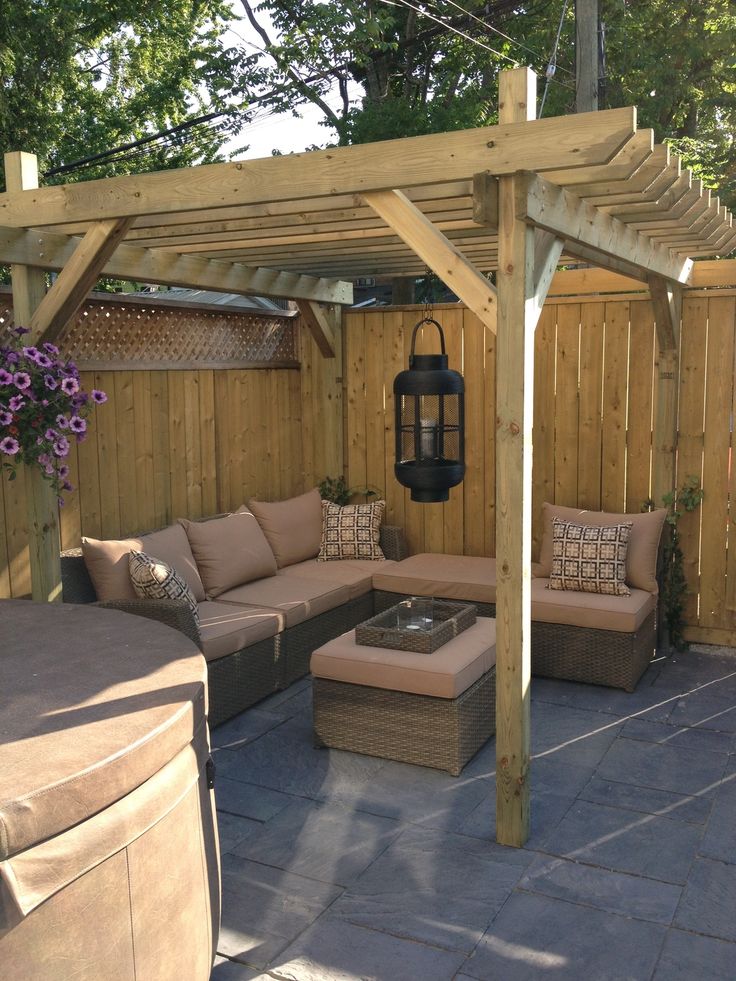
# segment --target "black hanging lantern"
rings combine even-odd
[[[400,484],[411,489],[411,500],[428,503],[448,501],[449,489],[462,481],[465,472],[464,451],[464,382],[461,373],[449,369],[442,327],[433,318],[426,317],[414,326],[408,369],[401,372],[394,380],[396,446],[395,475]],[[432,324],[438,329],[441,342],[441,354],[414,354],[417,331],[423,324]]]

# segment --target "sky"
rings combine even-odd
[[[314,144],[319,146],[336,141],[335,129],[318,124],[324,117],[319,108],[311,104],[299,108],[299,116],[295,117],[290,113],[278,115],[267,115],[265,111],[257,112],[253,122],[246,127],[239,136],[224,145],[223,150],[228,155],[237,151],[236,158],[253,158],[269,156],[275,148],[282,153],[299,152]],[[250,47],[262,48],[262,40],[244,16],[239,16],[240,4],[233,3],[233,27],[225,34],[225,41],[234,44],[245,44]],[[336,108],[342,104],[336,85],[334,90],[324,99],[330,106]],[[266,13],[260,11],[257,16],[272,37],[275,31]],[[360,99],[363,90],[356,82],[349,85],[350,99]],[[248,150],[239,153],[244,144],[248,144]]]

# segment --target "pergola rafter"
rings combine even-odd
[[[636,131],[636,111],[630,108],[535,121],[535,75],[524,68],[501,74],[498,126],[306,153],[35,189],[26,154],[11,154],[6,161],[8,191],[0,196],[0,263],[12,263],[16,312],[44,331],[71,317],[96,275],[246,294],[255,293],[295,299],[322,355],[329,357],[339,350],[339,305],[352,302],[351,278],[418,277],[429,266],[497,336],[496,378],[497,704],[497,837],[508,844],[523,844],[529,828],[530,526],[532,397],[534,330],[559,263],[577,259],[604,267],[615,281],[621,273],[650,289],[656,312],[659,355],[656,384],[653,488],[658,499],[673,486],[679,323],[682,286],[692,281],[692,257],[725,255],[736,246],[732,217],[665,146],[654,146],[651,130]],[[58,593],[58,569],[50,568],[59,545],[48,546],[46,528],[37,522],[31,529],[32,549],[42,566],[45,597]],[[53,289],[43,297],[43,269],[62,273]]]

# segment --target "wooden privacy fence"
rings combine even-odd
[[[647,294],[551,297],[546,304],[535,336],[535,377],[533,503],[533,545],[535,557],[540,547],[542,501],[609,511],[639,511],[651,492],[653,413],[657,381],[654,313]],[[346,463],[350,485],[372,484],[386,493],[388,520],[406,527],[412,551],[495,554],[495,414],[494,409],[495,337],[471,312],[456,305],[441,305],[434,312],[445,328],[450,365],[464,372],[466,387],[466,479],[445,504],[415,505],[393,477],[393,378],[407,363],[411,329],[422,315],[421,308],[391,309],[349,313],[345,319],[346,423]],[[680,521],[688,589],[686,617],[690,639],[736,643],[736,477],[731,468],[735,390],[736,289],[688,290],[682,312],[677,469],[678,483],[693,474],[701,480],[705,494],[702,507]],[[436,343],[430,331],[422,343]]]
[[[92,537],[115,538],[163,526],[180,516],[196,517],[239,507],[250,496],[273,500],[298,494],[342,469],[341,391],[338,373],[339,361],[323,359],[306,332],[300,339],[301,367],[248,370],[111,370],[82,373],[84,388],[101,388],[109,394],[109,402],[95,410],[88,439],[72,449],[70,480],[79,489],[70,495],[60,513],[62,547],[78,546],[82,533]],[[23,596],[30,592],[24,477],[21,471],[16,481],[0,480],[0,597]]]

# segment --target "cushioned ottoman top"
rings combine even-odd
[[[452,699],[457,698],[485,673],[495,666],[495,650],[496,630],[495,619],[478,618],[475,624],[430,655],[426,655],[359,645],[355,643],[355,630],[349,631],[313,652],[310,671],[317,677],[354,684]]]

